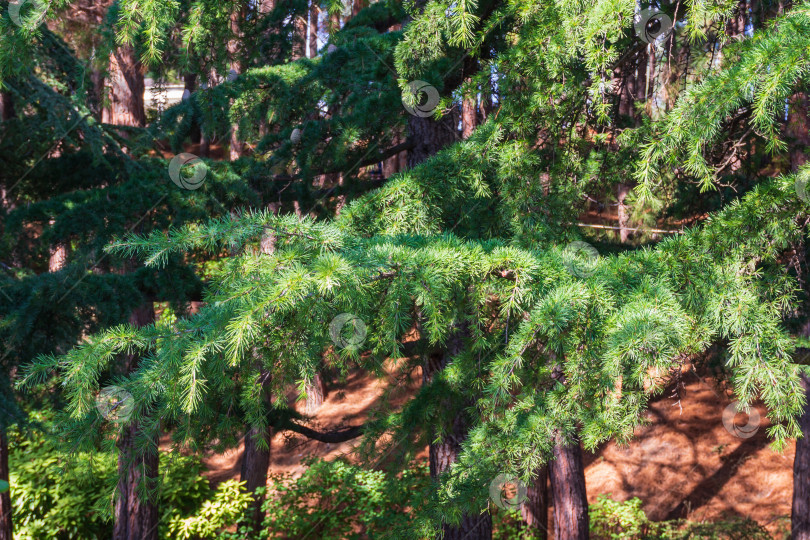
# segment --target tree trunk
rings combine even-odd
[[[400,153],[392,156],[383,161],[383,177],[387,179],[401,170],[400,165],[404,156],[405,156],[406,152],[400,152]],[[392,144],[397,145],[405,141],[401,133],[402,132],[397,132],[392,139]]]
[[[141,64],[134,49],[131,45],[117,47],[111,54],[109,69],[109,105],[102,114],[103,121],[110,124],[143,127],[146,123],[144,100],[144,78]]]
[[[456,140],[455,127],[452,122],[451,115],[447,115],[438,122],[431,117],[424,117],[410,116],[408,123],[409,137],[415,142],[414,146],[408,153],[407,163],[409,168],[416,166]]]
[[[67,256],[67,245],[63,243],[57,243],[56,245],[52,245],[49,250],[49,261],[48,268],[49,272],[57,272],[65,267]],[[53,225],[55,220],[50,220],[49,225]]]
[[[139,427],[136,422],[124,428],[124,432],[117,444],[119,451],[118,464],[119,480],[115,505],[115,521],[113,535],[113,540],[158,540],[158,509],[152,493],[148,498],[141,498],[139,491],[146,487],[150,492],[155,488],[158,471],[158,455],[157,451],[141,454],[135,445],[135,441]]]
[[[263,433],[253,428],[248,428],[245,435],[244,446],[240,474],[240,481],[245,482],[246,491],[254,495],[254,501],[248,511],[250,522],[255,530],[260,530],[263,518],[262,506],[266,496],[256,494],[256,489],[266,487],[267,482],[268,470],[270,463],[270,441],[271,435],[270,431]],[[266,449],[261,449],[259,445],[263,437],[266,441]]]
[[[474,95],[462,98],[462,138],[467,139],[473,132],[477,124],[478,117],[476,107],[476,96]]]
[[[367,0],[353,0],[352,7],[352,17],[356,16],[362,9],[368,6]]]
[[[0,92],[0,120],[9,120],[15,117],[16,113],[14,105],[13,97],[11,93],[6,91],[2,91],[4,92]]]
[[[527,487],[527,496],[526,500],[521,507],[521,515],[524,529],[531,532],[533,538],[539,540],[547,540],[548,536],[548,520],[549,496],[547,484],[548,482],[548,467],[544,466],[537,470],[537,476],[533,482]]]
[[[799,421],[803,436],[796,441],[793,474],[793,491],[791,525],[791,540],[810,540],[810,405],[806,405]],[[803,374],[801,378],[808,404],[810,404],[810,378]]]
[[[806,149],[810,144],[810,134],[808,116],[809,111],[807,94],[803,93],[797,93],[790,98],[789,102],[786,132],[789,145],[789,153],[791,170],[795,172],[802,165],[807,161]]]
[[[11,501],[11,488],[5,492],[0,494],[0,540],[12,540],[13,532],[12,510]],[[0,480],[9,482],[10,473],[8,461],[9,453],[8,441],[6,433],[5,426],[0,425]]]
[[[294,33],[292,47],[292,60],[294,61],[306,57],[307,27],[307,10],[302,13],[294,14]]]
[[[184,74],[184,95],[185,97],[187,91],[190,99],[190,95],[196,91],[197,87],[197,74],[191,73]],[[195,119],[190,130],[190,139],[192,143],[197,144],[201,143],[201,133],[198,121]]]
[[[649,53],[650,47],[646,47],[637,53],[633,61],[629,62],[622,74],[624,81],[619,101],[619,115],[628,116],[633,118],[633,123],[637,126],[640,120],[635,108],[635,101],[646,101],[646,90],[647,72],[650,64]]]
[[[629,215],[628,208],[624,203],[625,200],[630,191],[630,186],[626,184],[620,183],[617,187],[618,213],[618,224],[620,228],[620,242],[625,243],[628,241],[630,233],[628,229]]]
[[[442,473],[450,468],[451,464],[456,460],[461,449],[461,445],[468,433],[468,427],[464,412],[462,407],[458,407],[458,411],[444,439],[438,442],[431,442],[429,446],[429,468],[432,481],[437,481]],[[443,523],[442,530],[444,540],[489,540],[492,536],[492,522],[491,515],[487,512],[482,514],[467,514],[463,516],[459,525],[455,526]],[[465,331],[457,330],[449,338],[445,350],[441,353],[428,356],[423,366],[423,384],[428,384],[432,379],[434,375],[446,367],[453,357],[461,353],[463,349]],[[453,406],[450,402],[446,406]]]
[[[104,72],[100,69],[92,69],[90,76],[90,79],[92,87],[89,93],[89,107],[93,113],[93,116],[96,121],[102,121],[104,113],[104,97],[105,81]]]
[[[199,157],[210,157],[211,153],[211,146],[216,138],[216,134],[208,132],[203,119],[201,127],[201,137],[199,151]],[[204,90],[212,88],[215,84],[215,74],[209,71],[204,75],[201,85],[201,89]],[[209,110],[209,114],[213,114],[213,110]],[[214,105],[209,105],[210,109],[212,109]]]
[[[551,484],[554,509],[554,540],[587,540],[589,536],[588,502],[586,496],[586,491],[582,452],[578,442],[568,445],[558,444],[553,448],[554,458],[549,464],[549,473]]]
[[[230,71],[228,75],[228,80],[240,74],[242,70],[241,60],[239,56],[239,46],[242,33],[242,24],[245,14],[242,9],[236,9],[231,15],[231,24],[232,38],[228,44],[228,53],[230,61]],[[239,137],[238,128],[238,124],[232,124],[229,142],[229,160],[234,161],[243,155],[244,149],[244,143]]]
[[[13,96],[10,92],[0,91],[0,120],[6,121],[15,117],[16,113],[14,105]],[[14,206],[10,198],[10,186],[5,182],[10,181],[3,177],[8,175],[6,175],[0,175],[0,209],[6,212],[10,211]]]
[[[159,459],[156,434],[153,448],[143,453],[135,443],[140,427],[136,421],[123,428],[123,432],[117,444],[119,450],[118,463],[119,480],[114,510],[115,516],[113,540],[158,540],[158,509],[152,491],[156,486]],[[148,301],[133,311],[128,322],[135,327],[142,327],[155,321],[155,314],[152,302]],[[128,372],[135,370],[140,359],[134,355],[129,355],[126,359],[124,368]],[[140,497],[142,491],[150,493],[149,497]]]
[[[317,56],[318,48],[319,9],[317,3],[313,1],[310,7],[309,18],[309,33],[308,54],[311,59]]]

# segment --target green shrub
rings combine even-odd
[[[319,459],[307,459],[305,463],[306,469],[299,479],[285,474],[274,477],[270,494],[264,505],[266,515],[263,525],[262,538],[339,538],[343,539],[378,538],[402,527],[407,527],[411,519],[408,510],[422,501],[423,490],[430,484],[426,465],[411,469],[399,475],[389,475],[382,471],[365,469],[342,460],[326,461]]]
[[[493,528],[492,540],[532,540],[540,537],[534,535],[532,530],[525,530],[521,519],[521,515],[519,509],[508,510],[500,509],[492,504],[489,509],[492,514]]]
[[[110,504],[110,498],[116,479],[115,463],[105,456],[82,453],[72,456],[69,461],[61,457],[55,446],[47,437],[37,432],[23,434],[12,431],[10,435],[10,478],[15,538],[23,540],[60,539],[105,539],[111,537],[112,525],[102,508]]]
[[[627,539],[642,539],[651,538],[653,534],[661,525],[649,521],[641,506],[643,502],[637,497],[624,502],[613,501],[608,495],[599,495],[596,503],[589,506],[590,530],[592,536],[596,539],[622,540]]]
[[[697,523],[681,520],[658,522],[650,521],[641,507],[641,499],[635,498],[622,502],[613,501],[608,495],[599,495],[597,500],[589,509],[591,539],[596,540],[771,540],[768,532],[753,520],[743,518],[707,523]]]
[[[242,535],[229,535],[226,530],[231,527],[238,528],[254,498],[245,492],[243,483],[233,480],[229,480],[219,485],[211,500],[205,501],[194,515],[184,518],[178,516],[171,518],[168,524],[168,538],[180,540],[190,540],[214,538],[243,537]]]
[[[164,539],[177,538],[172,532],[172,524],[183,517],[196,514],[207,502],[213,495],[215,499],[219,492],[214,492],[211,488],[208,480],[203,474],[205,467],[198,457],[161,454],[161,459],[159,471],[161,479],[159,508],[161,515],[159,526],[159,536]]]

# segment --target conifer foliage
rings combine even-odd
[[[10,391],[56,395],[63,406],[60,437],[73,451],[103,448],[115,453],[131,500],[154,500],[154,472],[145,465],[162,433],[171,435],[171,453],[237,446],[240,439],[266,453],[273,429],[335,443],[361,437],[358,452],[370,465],[405,471],[426,444],[430,449],[431,489],[394,537],[490,538],[493,479],[505,474],[529,485],[550,466],[556,538],[586,538],[589,532],[580,449],[594,450],[608,440],[630,441],[650,402],[693,360],[720,349],[727,377],[742,408],[761,400],[769,410],[769,435],[778,449],[806,432],[806,376],[796,359],[796,335],[806,333],[808,196],[806,92],[810,38],[810,5],[717,1],[637,7],[634,2],[355,1],[349,14],[337,2],[141,2],[117,0],[107,11],[108,51],[133,46],[139,62],[161,76],[182,72],[205,82],[145,128],[113,126],[94,118],[93,94],[79,89],[92,78],[49,22],[76,7],[67,2],[51,4],[39,25],[15,25],[8,10],[0,24],[0,74],[17,113],[3,122],[0,160],[13,174],[3,179],[2,288],[0,328],[8,354],[0,378],[5,424],[25,420]],[[402,408],[387,407],[364,423],[323,430],[286,401],[292,386],[305,398],[322,375],[359,369],[384,378],[393,358],[403,377],[421,371],[423,385]],[[166,179],[167,153],[179,152],[195,138],[200,130],[200,146],[227,142],[232,162],[208,161],[204,189],[182,191]],[[112,381],[132,398],[125,420],[99,421],[98,393]],[[618,206],[618,235],[600,235],[581,221],[595,208]],[[171,302],[175,316],[132,318],[145,303]],[[57,246],[69,246],[68,266],[48,273],[44,263]],[[121,524],[121,516],[144,520],[139,512],[117,512],[116,539],[144,529]],[[807,519],[794,515],[793,538],[810,538]],[[42,153],[19,155],[17,140],[39,141]],[[12,61],[22,50],[31,54],[21,66]],[[797,486],[809,474],[797,465]]]

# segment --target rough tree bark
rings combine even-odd
[[[791,540],[810,540],[810,407],[806,407],[798,421],[804,437],[797,439],[794,459],[793,480],[793,490],[791,520]],[[808,403],[810,403],[810,378],[802,374],[802,383]]]
[[[0,92],[0,120],[6,121],[11,119],[16,116],[12,94],[9,92]],[[3,210],[7,212],[13,209],[14,205],[10,198],[9,190],[11,186],[7,182],[6,175],[0,175],[0,204]]]
[[[150,498],[142,499],[139,494],[139,484],[144,481],[150,490],[155,486],[158,472],[158,455],[156,451],[141,455],[135,447],[135,441],[139,427],[136,422],[125,429],[117,445],[119,450],[118,467],[120,477],[117,489],[117,498],[115,504],[115,521],[113,535],[113,540],[158,540],[158,505]]]
[[[119,47],[113,51],[110,58],[108,84],[109,82],[109,104],[103,111],[102,120],[108,124],[143,127],[146,123],[144,100],[144,79],[142,66],[133,47],[127,45]]]
[[[319,8],[316,2],[312,2],[309,13],[309,31],[308,54],[309,58],[313,58],[317,55],[318,49],[317,45],[318,41],[319,17]]]
[[[558,444],[553,448],[554,458],[549,464],[549,472],[554,509],[554,540],[587,540],[589,536],[588,504],[587,500],[582,452],[578,442],[570,444]]]
[[[352,4],[352,17],[356,16],[362,9],[368,6],[368,2],[365,0],[354,0]]]
[[[248,512],[250,522],[255,530],[259,530],[263,518],[262,507],[265,497],[256,495],[255,489],[266,486],[271,454],[270,449],[270,428],[265,433],[253,428],[248,428],[245,438],[240,474],[240,481],[245,482],[246,491],[254,494],[254,502]],[[261,449],[259,445],[263,437],[266,441],[267,445],[266,449]]]
[[[10,120],[16,116],[12,94],[7,91],[2,91],[0,94],[0,120]]]
[[[810,121],[808,121],[808,113],[810,113],[807,94],[803,93],[797,93],[792,96],[789,101],[787,123],[785,131],[789,144],[789,153],[791,170],[795,172],[802,165],[807,161],[806,149],[810,144]]]
[[[462,138],[465,139],[469,138],[477,125],[478,115],[476,108],[476,96],[470,96],[464,97],[462,101]]]
[[[468,425],[463,411],[460,407],[443,441],[429,444],[429,467],[432,480],[437,481],[442,473],[447,470],[457,458],[460,452],[462,443],[467,436],[469,426]],[[489,540],[492,536],[492,521],[491,516],[488,512],[477,515],[467,514],[463,516],[459,525],[455,526],[443,524],[442,533],[443,540]],[[454,356],[460,354],[463,349],[465,332],[459,329],[454,332],[448,340],[445,350],[440,353],[430,355],[426,358],[423,368],[423,384],[428,384],[432,379],[434,375],[446,367]]]
[[[548,524],[549,494],[547,485],[548,483],[548,466],[543,466],[537,472],[537,477],[527,488],[526,500],[521,507],[521,516],[524,529],[532,533],[532,538],[539,540],[547,540],[548,536]]]
[[[245,15],[243,7],[235,10],[231,15],[231,30],[233,38],[228,42],[228,54],[231,66],[228,79],[241,73],[242,68],[239,48],[242,24]],[[229,142],[229,160],[233,161],[241,157],[244,151],[244,143],[239,137],[238,128],[238,124],[232,124]]]
[[[794,460],[793,479],[792,522],[791,536],[792,540],[810,540],[810,439],[810,401],[808,401],[799,420],[803,437],[797,439]],[[807,161],[806,148],[810,143],[810,134],[808,118],[808,98],[806,93],[798,93],[791,97],[789,103],[786,133],[789,143],[790,166],[794,172]],[[805,395],[810,398],[810,380],[802,374],[802,383],[805,389]],[[803,326],[799,333],[804,337],[810,336],[810,319]],[[803,276],[805,293],[810,295],[810,286],[807,275]],[[806,318],[809,310],[804,304],[803,308]],[[806,252],[802,249],[802,259],[807,260]]]
[[[0,540],[12,540],[13,532],[13,528],[11,498],[11,489],[0,495]],[[5,426],[0,425],[0,480],[9,481],[8,446],[8,441],[6,433]]]
[[[89,106],[93,114],[94,119],[98,121],[102,121],[104,113],[104,101],[105,79],[103,70],[97,68],[93,68],[90,74],[91,88],[89,92]]]
[[[407,162],[409,169],[424,161],[446,146],[456,141],[456,134],[451,115],[447,115],[437,122],[431,117],[424,118],[411,115],[408,121],[409,138],[414,142],[414,146],[408,153]]]
[[[135,443],[140,427],[137,422],[133,422],[124,428],[117,445],[119,450],[118,465],[119,478],[114,509],[115,519],[113,534],[113,540],[158,540],[158,507],[153,497],[141,498],[139,491],[140,483],[145,482],[145,487],[151,491],[156,485],[158,470],[157,440],[154,440],[154,451],[141,452]],[[129,323],[136,327],[142,327],[155,321],[155,315],[152,302],[146,302],[131,313]],[[124,367],[127,372],[135,370],[140,359],[135,354],[127,357]]]
[[[302,13],[296,14],[294,17],[294,34],[292,46],[292,55],[291,57],[293,61],[306,57],[307,29],[308,24],[307,19],[307,10]]]
[[[65,267],[67,256],[67,245],[63,243],[58,243],[49,247],[49,259],[48,268],[49,272],[57,272]],[[49,225],[53,225],[55,220],[50,220]]]
[[[191,73],[184,74],[184,95],[185,97],[187,92],[189,96],[197,90],[197,74]],[[201,141],[201,134],[200,127],[197,121],[195,119],[191,127],[190,138],[191,142],[198,145]]]
[[[629,215],[628,207],[625,204],[625,200],[630,191],[630,186],[620,182],[617,187],[618,213],[618,224],[620,228],[620,242],[625,243],[629,240],[630,230],[628,229]]]
[[[11,489],[0,495],[0,540],[12,540],[13,532],[12,510],[10,493],[11,495]],[[9,451],[5,425],[0,422],[0,479],[9,483],[9,474],[8,455]],[[4,120],[8,120],[14,117],[16,113],[14,108],[13,97],[10,92],[0,92],[0,119]],[[0,204],[5,212],[11,208],[8,199],[7,187],[0,177]]]

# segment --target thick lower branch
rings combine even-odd
[[[292,418],[276,415],[276,417],[271,419],[271,425],[275,430],[288,431],[292,431],[313,440],[328,443],[339,443],[348,441],[356,438],[362,435],[366,427],[364,424],[353,426],[338,430],[326,431],[318,431],[295,422]]]

